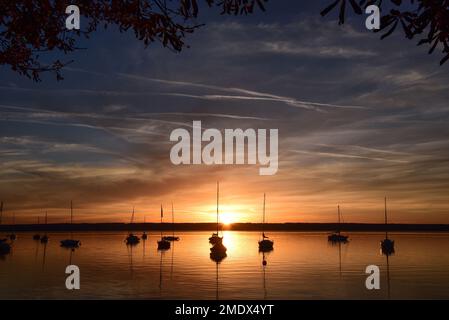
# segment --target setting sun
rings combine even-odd
[[[220,216],[220,218],[221,222],[225,225],[229,225],[235,222],[235,221],[237,214],[230,212],[223,212]]]

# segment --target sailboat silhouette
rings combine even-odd
[[[216,233],[211,234],[213,235],[209,238],[209,243],[213,245],[217,244],[222,242],[223,239],[224,238],[219,236],[219,182],[217,182],[217,197],[216,202],[217,200],[216,209]]]
[[[79,240],[74,240],[73,237],[72,224],[73,226],[73,203],[71,200],[71,205],[70,210],[71,214],[71,218],[70,225],[71,223],[70,234],[70,239],[63,240],[60,242],[62,247],[72,249],[72,250],[79,247],[81,244]]]
[[[387,210],[387,201],[386,196],[384,200],[385,206],[384,205],[385,229],[385,239],[381,241],[381,250],[383,254],[388,256],[389,255],[393,254],[395,252],[394,245],[394,240],[389,239],[388,236],[388,229]]]
[[[125,240],[125,241],[127,245],[137,245],[140,241],[139,237],[135,235],[131,232],[130,231],[128,235]],[[135,211],[134,207],[133,207],[131,219],[130,226],[132,226],[134,219]]]
[[[265,204],[266,196],[264,192],[263,211],[262,236],[262,241],[261,239],[258,243],[259,247],[259,251],[263,252],[267,252],[273,250],[273,246],[274,242],[275,241],[269,240],[268,236],[266,236],[264,231],[265,223]]]
[[[328,236],[328,241],[329,241],[333,243],[340,243],[338,242],[346,243],[348,240],[348,236],[344,235],[341,234],[341,218],[340,207],[338,204],[338,211],[337,209],[338,215],[338,227],[337,231],[332,234]]]
[[[215,233],[209,238],[209,242],[214,245],[210,248],[211,254],[215,257],[219,259],[221,257],[226,257],[226,253],[227,249],[223,244],[223,235],[221,238],[219,235],[219,184],[217,181],[217,233]]]
[[[164,236],[163,239],[167,241],[179,241],[179,237],[175,236],[175,232],[174,215],[174,207],[172,202],[172,236]]]
[[[163,212],[163,208],[161,203],[161,238],[158,242],[157,240],[158,246],[158,250],[166,250],[170,249],[171,245],[170,242],[165,239],[164,239],[162,230]]]

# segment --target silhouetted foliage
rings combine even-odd
[[[221,7],[221,14],[248,14],[253,12],[256,7],[265,11],[264,4],[267,0],[116,0],[78,0],[74,1],[60,0],[0,0],[0,65],[10,65],[13,70],[34,80],[39,82],[41,73],[48,71],[55,73],[58,80],[62,80],[61,69],[71,61],[63,61],[58,60],[45,64],[42,57],[42,53],[55,51],[65,54],[81,48],[75,45],[77,37],[87,37],[100,26],[118,25],[120,32],[132,30],[138,40],[143,41],[146,46],[155,41],[159,41],[163,46],[175,51],[181,51],[185,45],[185,36],[202,25],[195,23],[199,12],[199,1],[204,2],[208,7]],[[65,23],[67,16],[65,12],[66,7],[74,3],[79,7],[82,21],[81,30],[66,30]]]
[[[373,4],[378,6],[381,10],[381,28],[376,32],[383,32],[381,40],[390,35],[400,26],[406,38],[411,39],[419,38],[418,45],[429,45],[429,54],[433,53],[437,47],[441,47],[444,55],[440,62],[442,66],[449,58],[449,0],[362,0],[358,1],[354,0],[336,0],[322,11],[320,15],[324,16],[339,6],[339,24],[345,23],[346,9],[346,2],[349,1],[354,13],[361,15],[366,7]]]

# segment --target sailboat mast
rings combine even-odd
[[[263,210],[263,217],[262,232],[262,236],[265,237],[264,233],[265,217],[265,204],[266,196],[264,192]]]
[[[340,213],[340,207],[338,204],[338,234],[340,234],[340,226],[341,222]]]
[[[163,212],[163,208],[161,203],[161,214],[160,218],[161,228],[160,233],[161,231],[161,240],[163,235],[162,230],[162,224]]]
[[[47,219],[48,213],[46,210],[45,215],[45,230],[47,233]],[[44,253],[45,254],[45,250],[46,246],[44,248]],[[45,259],[45,255],[44,254],[44,260]],[[45,236],[47,236],[46,233]]]
[[[174,237],[175,232],[174,217],[174,210],[173,201],[172,204],[172,236]]]
[[[131,221],[131,225],[133,222],[135,213],[135,209],[133,206]]]
[[[72,228],[73,222],[73,202],[71,199],[71,221],[70,225],[71,223],[70,234],[72,240],[73,238],[73,229],[72,231],[73,226]]]
[[[218,237],[219,227],[219,182],[217,182],[217,209],[216,207],[217,211],[217,235]]]
[[[384,211],[385,225],[385,229],[386,237],[388,240],[388,236],[387,223],[388,225],[387,216],[387,199],[385,196],[384,201]]]

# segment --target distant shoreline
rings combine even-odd
[[[133,224],[123,223],[79,223],[77,224],[39,224],[0,225],[0,232],[41,231],[126,231],[133,230],[158,231],[162,230],[170,232],[173,228],[177,231],[212,231],[216,230],[216,223],[175,223],[174,225],[170,223],[137,223]],[[229,225],[223,225],[219,228],[223,230],[240,231],[333,231],[338,230],[338,225],[334,223],[269,223],[264,226],[260,223],[236,223]],[[342,223],[339,227],[341,231],[415,231],[420,232],[433,231],[440,232],[449,231],[449,224],[390,224],[386,226],[384,224],[354,223]]]

